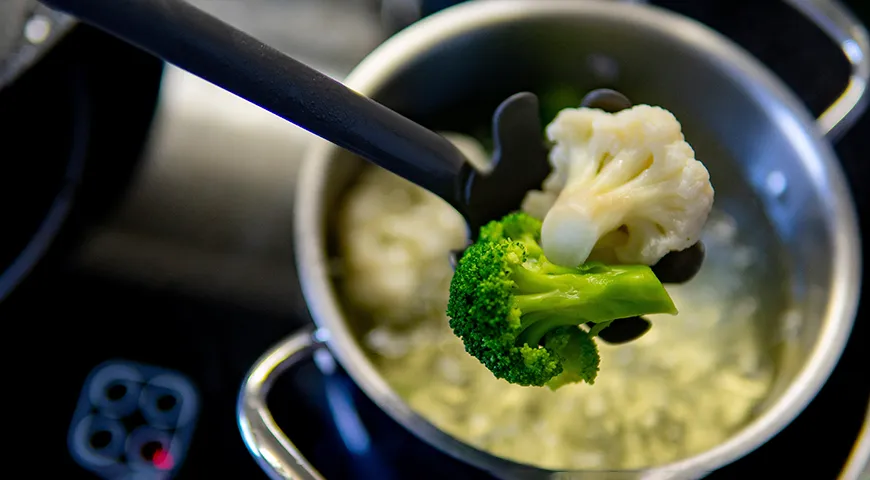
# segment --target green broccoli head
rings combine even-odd
[[[447,312],[451,329],[463,342],[468,353],[476,358],[498,378],[523,386],[547,386],[552,389],[583,381],[592,385],[597,375],[599,362],[598,350],[593,337],[603,327],[615,319],[655,313],[677,313],[669,295],[649,267],[642,265],[609,266],[594,262],[568,269],[546,260],[540,245],[541,221],[523,213],[512,213],[500,220],[488,223],[481,230],[478,240],[467,249],[459,261],[451,283]],[[594,322],[597,327],[588,332],[580,326],[588,322]]]

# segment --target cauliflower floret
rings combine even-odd
[[[668,252],[683,250],[697,242],[712,207],[714,195],[708,172],[702,163],[695,159],[692,147],[684,140],[680,124],[672,114],[663,108],[646,105],[638,105],[613,114],[597,109],[583,108],[562,110],[547,128],[548,138],[556,144],[549,153],[553,171],[544,183],[542,190],[529,192],[524,200],[522,210],[543,220],[541,243],[545,254],[553,263],[576,267],[590,259],[612,263],[655,265]]]
[[[407,324],[418,318],[434,315],[443,316],[446,309],[446,295],[453,272],[445,254],[451,250],[462,248],[467,242],[466,225],[461,215],[441,198],[386,170],[368,166],[351,189],[340,211],[338,226],[346,299],[355,307],[367,311],[381,323],[393,325]],[[450,132],[444,132],[446,138],[454,143],[466,156],[482,165],[489,160],[482,146],[470,137]],[[438,231],[439,235],[420,235],[429,230]]]

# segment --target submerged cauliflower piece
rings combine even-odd
[[[555,144],[550,153],[553,171],[544,183],[542,190],[528,192],[522,207],[524,211],[543,220],[542,245],[545,254],[552,262],[566,266],[577,266],[591,259],[611,263],[654,265],[669,252],[688,248],[698,241],[713,204],[714,192],[707,169],[695,158],[693,148],[685,141],[680,124],[673,114],[660,107],[639,105],[613,114],[598,109],[582,108],[562,110],[547,128],[547,136]]]
[[[463,247],[467,241],[466,225],[459,213],[439,197],[388,171],[378,168],[366,168],[348,194],[353,199],[339,212],[338,231],[355,233],[340,237],[339,247],[343,259],[342,272],[346,279],[345,299],[352,306],[366,311],[385,324],[403,324],[420,317],[443,316],[446,308],[442,300],[443,292],[448,290],[452,271],[445,252]],[[445,136],[473,160],[479,162],[486,162],[486,152],[463,136],[455,133],[445,132]],[[419,235],[428,230],[439,231],[439,235]]]

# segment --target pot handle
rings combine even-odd
[[[853,126],[864,112],[867,106],[866,88],[870,74],[870,43],[866,27],[838,0],[784,0],[822,30],[838,45],[850,64],[851,72],[849,81],[844,91],[820,116],[817,121],[820,131],[831,140],[836,140]]]
[[[266,400],[275,379],[292,366],[312,356],[315,351],[325,346],[322,337],[310,327],[306,328],[286,338],[263,354],[250,369],[243,382],[237,402],[237,421],[245,445],[263,471],[273,480],[325,480],[314,467],[310,465],[298,449],[286,436],[274,420],[266,404]]]

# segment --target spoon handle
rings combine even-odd
[[[246,34],[182,0],[40,0],[45,4],[122,39],[259,106],[440,196],[461,211],[461,190],[468,167],[465,158],[454,145],[439,135]]]

